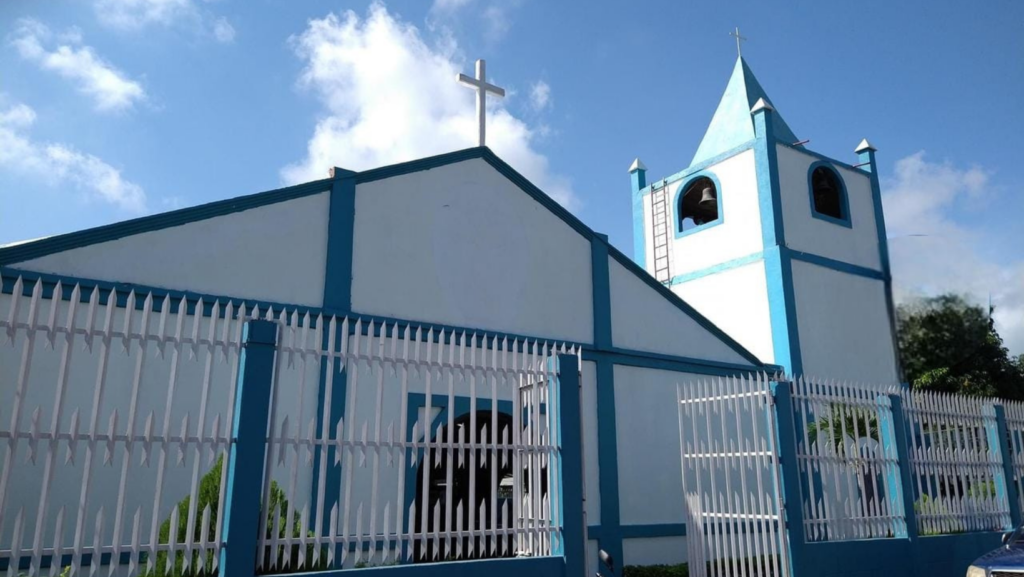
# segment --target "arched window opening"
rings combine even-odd
[[[699,177],[687,185],[681,196],[679,204],[679,230],[683,232],[717,221],[720,215],[718,190],[710,177]]]
[[[813,170],[811,178],[812,188],[813,209],[818,214],[840,220],[847,220],[848,216],[844,212],[841,184],[837,175],[833,170],[823,166],[819,166]]]

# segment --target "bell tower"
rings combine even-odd
[[[874,147],[864,139],[856,148],[857,159],[847,163],[810,150],[789,127],[743,59],[739,58],[708,128],[687,168],[658,180],[648,180],[646,167],[637,159],[631,166],[635,261],[761,359],[785,367],[788,373],[875,383],[895,383],[899,380],[889,262]]]

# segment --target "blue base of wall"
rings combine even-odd
[[[804,561],[810,569],[797,573],[795,577],[873,577],[896,576],[919,577],[963,577],[972,561],[1001,545],[1002,532],[982,532],[951,535],[921,537],[916,539],[885,539],[808,544],[803,547]]]
[[[405,577],[476,577],[485,575],[489,577],[562,577],[565,573],[565,560],[561,557],[537,557],[527,558],[478,560],[395,566],[372,567],[360,569],[358,573],[376,577],[400,576]],[[354,575],[351,569],[334,570],[289,574],[289,577],[337,577]]]

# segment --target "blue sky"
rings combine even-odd
[[[747,62],[797,135],[815,150],[849,162],[861,137],[878,147],[898,298],[953,289],[984,301],[992,293],[1000,329],[1014,353],[1024,352],[1024,166],[1019,159],[1024,123],[1019,97],[1024,91],[1024,3],[1014,0],[964,4],[950,1],[772,4],[761,2],[550,2],[539,0],[426,0],[381,3],[267,0],[100,0],[38,2],[6,0],[0,4],[0,243],[55,234],[326,176],[331,165],[360,169],[474,145],[472,92],[453,83],[455,71],[470,73],[474,58],[487,58],[489,79],[509,90],[508,98],[491,103],[489,141],[494,150],[627,253],[632,252],[628,165],[639,155],[655,179],[687,167],[734,66],[733,26],[741,28]]]

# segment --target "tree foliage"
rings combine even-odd
[[[902,305],[897,310],[898,335],[901,359],[906,378],[913,388],[978,396],[994,396],[1016,400],[1024,399],[1024,354],[1015,359],[1011,358],[991,320],[991,310],[968,303],[963,297],[951,293]]]

